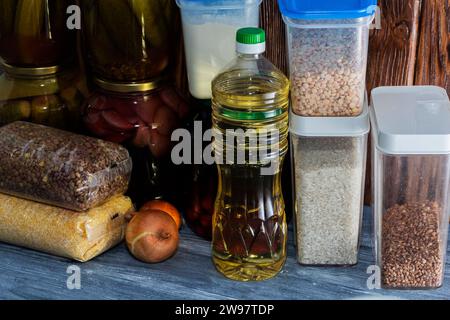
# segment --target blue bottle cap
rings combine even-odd
[[[374,15],[377,7],[377,0],[278,0],[281,13],[286,17],[294,19],[316,20],[321,19],[325,20],[332,19],[353,19],[366,17]]]

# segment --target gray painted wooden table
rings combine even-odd
[[[444,286],[438,290],[418,291],[400,291],[368,290],[367,285],[367,268],[374,263],[369,223],[370,212],[366,210],[362,245],[359,265],[351,268],[325,268],[301,267],[296,263],[295,252],[291,236],[288,260],[283,272],[275,279],[259,283],[239,283],[227,280],[216,272],[210,260],[210,244],[198,238],[186,229],[182,231],[180,249],[174,258],[164,263],[156,265],[147,265],[134,260],[129,254],[124,245],[120,245],[91,262],[84,264],[75,264],[68,260],[0,243],[0,299],[182,299],[275,299],[384,299],[388,298],[401,299],[450,299],[450,267],[447,261],[446,276]],[[74,265],[81,269],[81,290],[67,290],[67,269]]]

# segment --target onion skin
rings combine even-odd
[[[141,207],[140,211],[143,212],[151,210],[159,210],[164,212],[170,216],[174,220],[180,230],[181,226],[182,228],[182,222],[181,215],[176,207],[169,203],[161,200],[154,200],[148,202]]]
[[[178,227],[173,219],[167,214],[158,210],[151,210],[137,213],[131,220],[128,225],[126,232],[126,240],[127,246],[132,255],[139,260],[148,263],[157,263],[165,261],[174,255],[178,247],[179,241]]]

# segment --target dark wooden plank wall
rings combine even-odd
[[[417,51],[417,47],[419,40],[419,27],[421,12],[421,0],[380,0],[379,4],[381,12],[381,29],[371,31],[371,37],[370,39],[367,78],[367,87],[369,94],[373,88],[382,86],[414,85]],[[366,182],[366,203],[370,205],[371,199],[371,147],[369,141],[369,149]]]
[[[379,5],[381,9],[381,30],[371,30],[370,49],[368,64],[367,86],[369,91],[373,88],[386,85],[400,85],[429,84],[443,86],[450,92],[449,38],[450,34],[450,0],[379,0]],[[277,0],[263,0],[261,15],[261,25],[267,31],[268,46],[267,57],[282,71],[287,72],[286,41],[285,26],[278,8]],[[186,86],[185,73],[181,67],[178,76],[178,82],[185,90]],[[370,204],[370,178],[368,173],[366,197],[366,202]]]
[[[287,74],[288,68],[288,64],[286,50],[287,50],[286,43],[286,28],[280,13],[277,0],[263,0],[261,7],[261,15],[260,20],[261,26],[265,29],[267,38],[267,47],[266,56],[271,61],[281,70]]]
[[[417,53],[415,81],[416,84],[431,84],[445,87],[450,93],[450,66],[449,59],[450,13],[450,4],[449,0],[422,0],[422,9],[419,33],[420,35]]]
[[[396,85],[436,85],[444,87],[450,94],[450,65],[449,61],[450,13],[450,0],[378,0],[381,11],[381,29],[371,31],[368,65],[367,86],[369,91],[377,86]],[[268,58],[282,70],[286,72],[285,35],[284,25],[279,12],[276,0],[264,0],[262,5],[261,22],[268,34]],[[368,175],[366,181],[366,203],[370,204],[370,162],[369,160]]]

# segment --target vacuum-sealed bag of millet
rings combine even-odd
[[[0,241],[11,244],[24,247],[83,262],[91,260],[121,242],[124,238],[127,221],[127,215],[134,210],[131,200],[124,196],[118,196],[111,199],[102,205],[84,212],[78,212],[31,201],[0,193]]]

